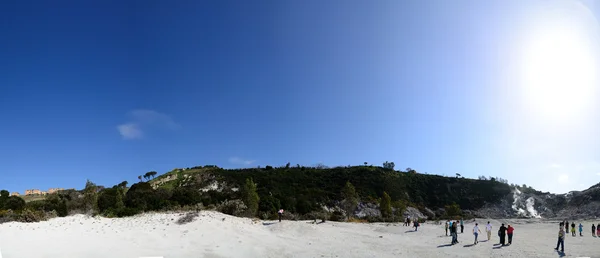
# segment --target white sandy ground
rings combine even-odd
[[[231,257],[257,257],[261,258],[304,257],[445,257],[562,257],[553,249],[556,244],[559,223],[522,220],[509,221],[515,226],[513,245],[495,249],[493,245],[500,241],[495,233],[491,241],[473,246],[472,222],[466,223],[464,234],[459,234],[459,245],[449,246],[451,239],[445,235],[443,226],[425,223],[417,232],[412,232],[412,228],[396,224],[377,223],[365,224],[326,222],[318,225],[305,221],[253,221],[249,219],[234,217],[211,211],[202,211],[196,221],[181,226],[175,223],[182,213],[140,215],[135,217],[118,219],[92,218],[81,215],[53,219],[45,222],[28,224],[11,222],[0,225],[0,247],[3,258],[98,258],[102,257],[131,258],[146,256],[173,258],[204,257],[208,258]],[[591,222],[584,222],[584,237],[566,237],[565,257],[600,257],[600,238],[591,237]],[[492,221],[496,233],[499,221]],[[483,232],[485,221],[479,220]],[[485,233],[480,235],[480,241],[486,238]]]

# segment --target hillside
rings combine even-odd
[[[211,166],[175,170],[160,176],[149,182],[156,187],[169,189],[183,187],[201,190],[203,203],[207,205],[221,202],[227,199],[240,198],[236,190],[243,185],[246,178],[252,178],[256,184],[261,203],[259,212],[271,215],[280,207],[293,213],[304,214],[321,211],[325,208],[330,211],[340,206],[341,190],[347,181],[354,185],[364,207],[376,207],[384,191],[388,193],[393,201],[401,201],[418,208],[429,217],[443,217],[445,213],[444,209],[448,204],[456,203],[469,214],[485,217],[567,217],[585,216],[589,217],[600,216],[599,204],[600,199],[598,187],[569,195],[556,195],[518,186],[513,186],[493,180],[480,180],[403,172],[371,166],[338,167],[334,168],[292,167],[237,169],[224,169]],[[361,215],[360,206],[355,214]]]
[[[26,202],[20,197],[8,196],[8,190],[0,193],[0,221],[38,221],[57,216],[66,216],[70,214],[101,214],[108,217],[125,217],[149,211],[160,211],[213,209],[230,215],[276,219],[278,209],[285,209],[285,219],[311,219],[344,220],[352,217],[369,221],[398,221],[408,216],[438,220],[452,217],[515,218],[558,218],[562,219],[593,218],[600,216],[600,183],[586,190],[560,195],[540,192],[530,187],[510,185],[504,180],[492,178],[472,179],[423,174],[410,169],[406,172],[375,166],[355,166],[328,168],[296,166],[292,168],[289,164],[283,167],[274,167],[239,169],[224,169],[214,166],[201,166],[183,169],[177,169],[161,175],[153,171],[146,173],[143,180],[128,187],[127,180],[111,187],[98,186],[89,180],[83,190],[67,190],[45,196],[45,199]]]

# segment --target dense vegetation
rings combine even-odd
[[[215,209],[232,215],[275,219],[278,209],[284,209],[286,218],[309,218],[336,219],[351,218],[360,203],[370,203],[378,206],[382,215],[379,220],[401,219],[401,213],[407,205],[420,208],[443,209],[450,208],[450,215],[459,215],[462,209],[477,209],[488,203],[498,202],[510,193],[510,185],[496,180],[479,180],[432,175],[420,174],[410,168],[403,172],[393,170],[394,163],[386,162],[383,167],[362,166],[327,168],[323,166],[313,167],[294,166],[272,167],[245,169],[222,169],[215,166],[197,167],[177,170],[155,177],[156,172],[149,172],[139,177],[140,181],[128,187],[126,181],[109,188],[98,186],[88,180],[82,191],[71,190],[48,195],[46,199],[25,203],[20,197],[8,197],[8,192],[3,191],[0,195],[0,217],[12,216],[12,220],[19,220],[20,214],[35,214],[39,220],[54,216],[65,216],[76,213],[98,214],[110,217],[128,216],[148,211]]]

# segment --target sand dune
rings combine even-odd
[[[37,258],[77,257],[96,258],[102,257],[131,258],[145,256],[161,256],[169,258],[202,257],[353,257],[561,257],[554,249],[556,242],[558,224],[536,220],[518,220],[510,221],[515,227],[515,234],[512,246],[494,248],[499,238],[493,235],[491,242],[481,242],[473,247],[472,222],[467,223],[464,234],[459,234],[459,245],[449,246],[450,238],[445,236],[443,226],[425,223],[416,233],[411,228],[396,224],[360,224],[328,222],[316,225],[306,221],[257,221],[234,217],[211,211],[203,211],[193,222],[179,226],[176,221],[181,217],[181,213],[157,214],[146,214],[128,218],[113,219],[88,217],[81,215],[54,219],[45,222],[28,224],[11,222],[0,225],[0,246],[3,258],[14,258],[18,257]],[[600,257],[600,238],[591,237],[591,222],[585,222],[585,237],[566,237],[565,257]],[[494,228],[498,228],[499,222],[493,220]]]

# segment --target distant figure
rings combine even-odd
[[[502,224],[499,230],[500,238],[500,244],[502,244],[502,246],[505,246],[506,230],[508,229],[503,225],[505,224]]]
[[[459,243],[457,239],[457,224],[453,222],[451,223],[450,229],[452,237],[452,245]]]
[[[285,211],[282,209],[281,208],[278,212],[279,223],[280,221],[281,223],[283,212]]]
[[[561,248],[560,252],[564,252],[564,242],[565,232],[563,227],[562,226],[559,228],[558,239],[557,245],[555,249],[556,250],[558,251],[559,245]]]
[[[419,223],[418,219],[415,219],[413,226],[414,226],[416,232],[417,230],[418,232]]]
[[[487,226],[486,224],[487,239],[489,242],[491,238],[492,226],[488,220]]]
[[[508,225],[507,230],[508,240],[508,244],[510,245],[512,244],[512,240],[514,229],[511,225]]]
[[[448,236],[449,222],[448,220],[446,223],[445,221],[445,228],[446,236]],[[591,230],[593,231],[596,229],[594,228]],[[595,232],[594,233],[595,235]]]
[[[407,218],[407,226],[410,226],[411,222],[411,219],[410,214]]]
[[[464,233],[464,222],[462,218],[461,219],[460,221],[461,233]]]
[[[596,235],[596,228],[594,224],[592,224],[592,236],[595,237]]]
[[[569,225],[568,221],[565,221],[565,225],[564,223],[565,229],[565,233],[568,233],[569,231]]]
[[[455,226],[455,231],[456,243],[459,243],[458,238],[458,231],[459,221],[455,221],[453,224],[454,228]]]
[[[408,217],[405,219],[404,226],[408,226],[409,224],[409,217]]]
[[[596,236],[599,237],[600,237],[600,223],[599,224],[598,223],[596,227],[597,231]]]
[[[481,232],[478,227],[478,223],[476,223],[473,229],[474,239],[475,237],[474,242],[474,244],[477,244],[478,242],[478,234],[481,233]]]
[[[565,222],[566,221],[561,221],[559,224],[560,227],[563,227]]]
[[[576,236],[575,229],[575,224],[574,221],[571,225],[571,232],[572,236]]]
[[[583,233],[583,226],[580,222],[579,226],[579,230],[580,236],[583,236],[582,231]]]

